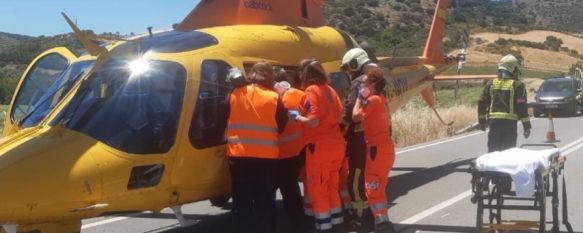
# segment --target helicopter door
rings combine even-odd
[[[200,62],[193,75],[201,80],[196,84],[195,93],[186,103],[193,107],[185,108],[193,115],[188,118],[190,126],[184,129],[184,134],[188,136],[188,141],[180,146],[178,150],[179,159],[172,170],[172,184],[182,189],[191,190],[196,194],[189,194],[204,199],[226,193],[229,188],[228,164],[225,155],[224,145],[226,144],[224,137],[228,112],[228,98],[233,86],[226,79],[229,69],[233,66],[223,60],[215,59],[207,59]]]
[[[44,52],[35,58],[29,65],[21,77],[10,105],[7,114],[5,121],[4,136],[17,131],[15,124],[21,120],[28,113],[50,86],[70,64],[74,60],[77,58],[71,51],[64,47],[57,47]]]

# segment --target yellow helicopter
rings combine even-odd
[[[145,211],[158,211],[171,206],[181,221],[180,205],[210,199],[218,202],[229,197],[230,188],[227,161],[224,154],[224,130],[226,122],[226,99],[233,85],[225,78],[232,67],[247,71],[256,61],[265,60],[283,68],[290,74],[296,74],[300,60],[313,57],[321,61],[337,89],[348,88],[340,83],[348,77],[340,69],[340,60],[346,51],[359,45],[347,33],[324,25],[323,0],[228,0],[214,1],[204,0],[173,30],[148,34],[112,43],[105,47],[97,46],[65,16],[67,21],[89,54],[79,57],[64,48],[56,48],[43,53],[32,62],[23,75],[7,113],[5,136],[0,142],[0,188],[0,232],[73,233],[81,230],[81,219],[114,214]],[[447,56],[442,45],[448,0],[438,0],[423,56],[380,58],[378,63],[385,68],[388,82],[387,92],[391,101],[390,108],[397,109],[420,92],[433,110],[432,81],[452,78],[436,76],[456,63],[455,57]]]

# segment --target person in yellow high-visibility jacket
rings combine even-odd
[[[498,77],[488,82],[483,91],[478,102],[478,118],[481,130],[485,130],[489,126],[490,130],[488,134],[488,152],[499,151],[505,150],[516,146],[517,138],[517,121],[520,120],[523,126],[523,134],[525,138],[529,138],[531,126],[528,113],[527,100],[527,93],[524,85],[519,79],[520,72],[518,59],[512,55],[506,55],[500,61],[498,67]]]

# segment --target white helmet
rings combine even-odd
[[[519,60],[514,56],[509,54],[501,58],[501,59],[498,65],[498,69],[501,70],[505,70],[509,72],[514,74],[515,72],[520,73],[519,64]]]
[[[364,64],[371,61],[368,56],[368,55],[364,49],[360,48],[353,48],[346,52],[342,59],[342,63],[341,66],[349,68],[351,71],[355,71],[361,69]]]

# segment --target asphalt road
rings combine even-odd
[[[476,206],[470,202],[470,176],[466,171],[471,161],[478,156],[486,152],[486,133],[479,131],[398,150],[396,162],[390,176],[388,196],[392,206],[388,214],[399,232],[474,232],[476,217]],[[160,232],[170,233],[189,232],[193,233],[234,232],[233,221],[228,209],[212,207],[208,201],[204,201],[183,206],[183,212],[192,225],[182,228],[170,210],[165,208],[161,213],[141,213],[124,216],[112,216],[83,220],[83,233],[108,232]],[[561,152],[568,157],[565,170],[567,180],[569,219],[576,232],[583,232],[583,188],[580,184],[583,174],[583,150],[583,116],[554,118],[555,133],[560,141],[557,145],[561,148]],[[547,118],[533,119],[533,130],[530,138],[526,140],[520,136],[518,143],[540,143],[544,140],[548,125]],[[505,212],[504,218],[515,219],[538,220],[537,213]],[[281,203],[278,201],[278,233],[287,233],[289,228],[281,209]],[[551,219],[550,203],[547,213],[547,219]],[[562,224],[561,231],[566,232],[566,228]],[[519,124],[519,136],[522,131]]]

